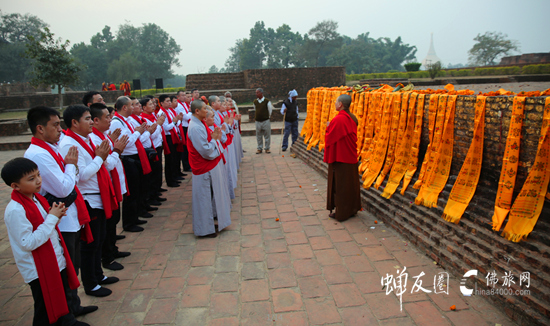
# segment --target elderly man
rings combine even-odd
[[[262,88],[258,88],[256,91],[257,100],[256,98],[253,103],[255,108],[255,120],[256,130],[257,146],[257,150],[256,154],[260,154],[264,148],[264,138],[265,140],[265,152],[269,154],[270,152],[270,143],[271,129],[270,118],[273,110],[273,106],[270,101],[264,97]]]
[[[282,151],[286,151],[288,147],[288,138],[291,132],[292,134],[292,145],[297,140],[298,136],[298,121],[299,115],[298,111],[297,98],[298,94],[295,89],[290,91],[287,99],[285,99],[282,105],[281,112],[285,117],[284,122],[284,133],[282,147]]]
[[[328,124],[326,130],[325,139],[324,162],[328,163],[328,175],[327,208],[330,212],[329,217],[334,218],[339,221],[344,221],[359,211],[361,207],[358,168],[357,164],[358,160],[357,151],[357,127],[358,123],[357,119],[349,110],[352,98],[348,95],[344,94],[339,96],[335,104],[335,108],[338,113]],[[335,214],[331,212],[336,208]]]

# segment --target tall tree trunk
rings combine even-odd
[[[60,112],[62,111],[63,107],[63,97],[61,89],[62,86],[60,85],[58,85],[58,90],[59,104],[59,108]]]

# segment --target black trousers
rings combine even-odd
[[[106,229],[106,217],[103,209],[97,209],[91,208],[87,201],[86,204],[91,220],[89,226],[94,239],[91,243],[87,243],[81,240],[81,279],[85,290],[90,291],[97,286],[104,276],[101,263],[102,249],[103,243],[105,239]]]
[[[183,150],[181,157],[181,160],[184,171],[191,171],[191,169],[188,158],[188,151],[186,143],[185,145],[184,143]],[[184,139],[186,140],[187,138],[187,133],[188,127],[183,127],[183,129],[185,137]]]
[[[63,238],[67,248],[68,253],[70,257],[77,275],[79,274],[80,266],[81,255],[80,240],[80,230],[76,232],[61,232]],[[73,290],[70,290],[71,294],[71,306],[69,306],[70,311],[74,313],[79,312],[82,308],[80,299],[78,295],[78,290],[77,289]]]
[[[152,165],[151,180],[150,179],[151,184],[149,187],[151,193],[153,197],[155,197],[162,186],[162,158],[163,148],[164,147],[160,146],[156,148],[158,160],[153,162],[152,161]]]
[[[72,297],[65,268],[60,272],[62,280],[65,294],[65,297],[59,298],[53,298],[57,300],[66,300],[69,308],[69,313],[59,318],[56,323],[50,325],[46,308],[42,290],[40,284],[40,279],[35,279],[29,283],[34,301],[34,309],[33,326],[51,325],[66,326],[73,325],[77,322],[71,308],[71,303],[70,301]]]
[[[106,227],[105,240],[102,247],[102,264],[109,264],[114,261],[115,255],[118,251],[118,247],[116,245],[116,227],[121,218],[121,212],[120,207],[112,212],[112,216],[110,219],[106,219]]]
[[[124,195],[122,210],[122,218],[123,228],[127,228],[133,226],[135,226],[138,218],[138,206],[139,196],[142,178],[142,170],[138,155],[125,156],[122,156],[122,161],[124,168],[129,194],[128,193]]]
[[[167,184],[172,183],[176,181],[176,177],[177,169],[176,161],[178,158],[178,152],[176,151],[176,147],[173,143],[170,135],[166,135],[166,140],[170,153],[165,152],[165,180]],[[174,132],[176,131],[171,131]]]

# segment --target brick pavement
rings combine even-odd
[[[127,238],[118,242],[120,249],[133,252],[131,256],[119,260],[125,267],[123,271],[105,273],[119,277],[122,281],[110,286],[114,294],[105,298],[90,297],[81,292],[83,304],[97,304],[101,310],[79,319],[94,325],[309,325],[330,324],[345,325],[515,325],[502,312],[480,296],[464,297],[459,293],[459,280],[451,278],[447,294],[410,293],[414,281],[412,277],[424,272],[423,287],[433,291],[432,277],[443,270],[393,231],[364,212],[342,224],[328,218],[325,208],[326,179],[287,152],[283,157],[277,154],[280,135],[272,139],[272,155],[254,155],[255,137],[244,137],[244,148],[248,151],[242,165],[231,216],[233,224],[214,239],[198,239],[192,234],[191,197],[191,183],[186,179],[181,187],[166,192],[168,200],[148,222],[143,233],[126,233]],[[9,245],[5,225],[0,223],[0,325],[30,325],[32,318],[32,297],[29,289],[17,272]],[[382,275],[393,274],[404,266],[408,267],[409,279],[401,311],[398,298],[392,293],[387,296],[380,282]],[[0,208],[3,212],[11,190],[4,186],[1,191]],[[0,152],[2,165],[10,158],[22,155],[22,151]],[[452,305],[456,305],[456,311],[449,310]]]

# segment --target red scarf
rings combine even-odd
[[[176,131],[172,132],[173,131],[169,131],[172,139],[172,143],[175,145],[179,144],[180,142],[180,140],[178,136]],[[164,113],[168,122],[168,123],[172,123],[172,119],[170,115],[167,110],[162,107],[159,108],[164,112]],[[169,150],[167,154],[170,154]]]
[[[182,106],[186,112],[187,115],[189,112],[188,107],[185,105],[188,103],[182,103],[181,101],[177,100],[177,101],[181,106],[182,104]]]
[[[145,121],[140,117],[134,114],[133,114],[129,116],[131,117],[140,124],[144,123]],[[150,135],[151,146],[154,147],[154,146],[151,134]],[[159,160],[158,155],[156,155],[154,161],[158,161]]]
[[[57,258],[50,239],[48,239],[44,244],[32,251],[32,253],[38,276],[50,325],[54,324],[60,317],[70,313],[65,298],[65,292],[57,261]],[[22,205],[25,210],[26,217],[33,227],[33,232],[44,222],[44,218],[34,201],[33,201],[16,190],[12,190],[11,199]],[[78,288],[80,284],[64,241],[59,230],[56,225],[56,229],[66,262],[65,269],[67,273],[70,288],[74,290]],[[50,209],[47,200],[39,194],[34,195],[47,213]]]
[[[166,137],[164,130],[162,126],[160,126],[161,130],[161,133],[163,141],[162,140],[163,146],[164,151],[165,149],[166,154],[170,154],[169,147],[167,146]],[[157,119],[155,115],[153,114],[148,114],[142,111],[141,116],[144,119],[146,119],[154,123],[156,123]],[[153,145],[154,147],[154,142]]]
[[[198,151],[194,147],[189,137],[187,139],[187,144],[189,155],[189,161],[192,171],[193,175],[201,175],[211,170],[216,167],[220,160],[222,156],[219,156],[213,160],[208,160],[202,157]],[[210,132],[209,134],[208,132],[209,129],[204,122],[202,122],[207,131],[207,139],[209,143],[212,140]]]
[[[89,243],[93,242],[93,237],[91,231],[89,227],[90,218],[84,199],[76,185],[75,186],[75,190],[77,193],[77,197],[74,203],[76,205],[79,224],[84,226],[83,228],[83,232],[81,232],[81,239]],[[59,166],[63,173],[65,171],[65,164],[64,160],[59,153],[57,153],[44,141],[34,137],[31,138],[31,144],[35,145],[45,150],[52,156]]]
[[[119,174],[117,168],[115,167],[110,173],[116,197],[117,202],[122,202],[122,190],[121,188]],[[94,127],[93,128],[93,133],[97,136],[102,140],[109,139],[109,140],[112,145],[114,144],[110,137],[104,137],[106,136]],[[110,154],[112,154],[112,150],[110,150]],[[91,139],[90,142],[92,143]]]
[[[102,201],[105,214],[107,219],[112,218],[112,211],[118,209],[118,204],[115,191],[113,187],[113,183],[111,180],[108,172],[103,163],[97,174],[97,179],[99,187],[100,195]],[[90,140],[90,146],[84,142],[80,136],[76,134],[71,130],[67,129],[67,136],[72,138],[78,142],[87,152],[93,159],[96,157],[95,152],[95,148],[94,144]]]
[[[138,152],[139,160],[140,160],[143,172],[144,175],[149,174],[152,170],[150,166],[149,160],[145,150],[142,143],[141,142],[138,138],[135,142],[136,147]],[[126,125],[133,134],[134,130],[128,122],[117,112],[116,111],[114,115]]]
[[[207,130],[208,140],[209,142],[212,138],[211,137],[211,133],[213,132],[206,124],[203,120],[203,123],[205,126]],[[226,164],[226,160],[224,154],[220,152],[221,156],[224,163],[225,164]],[[218,143],[218,148],[224,145],[220,145],[220,141],[216,140],[217,145]],[[214,128],[219,127],[215,124],[213,124]],[[224,149],[228,147],[226,146],[225,146]]]
[[[344,163],[355,164],[358,162],[357,147],[357,125],[351,117],[345,110],[341,110],[338,115],[335,116],[326,129],[324,156],[324,162],[329,163],[339,162]]]
[[[229,133],[226,133],[227,140],[226,141],[224,145],[224,148],[228,148],[226,147],[232,144],[233,136],[233,135]],[[218,111],[216,111],[219,116],[221,120],[221,124],[225,123],[224,122],[224,116]],[[228,128],[230,127],[226,124]]]

